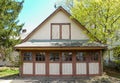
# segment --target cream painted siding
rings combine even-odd
[[[75,23],[69,18],[71,17],[69,17],[61,11],[60,11],[52,17],[43,24],[37,32],[36,30],[36,33],[32,35],[30,39],[29,40],[35,39],[46,40],[50,40],[51,36],[50,38],[51,32],[50,34],[51,30],[51,23],[71,23],[71,39],[76,40],[84,39],[88,39],[88,37],[84,32],[83,34],[84,31]],[[65,34],[64,33],[65,37],[68,37],[65,35],[67,35],[69,34]]]
[[[23,63],[23,74],[33,74],[33,63]]]
[[[99,63],[89,63],[89,74],[99,74]]]
[[[76,63],[76,74],[82,74],[80,75],[85,74],[87,74],[87,67],[86,69],[87,65],[86,63]]]
[[[52,75],[59,75],[60,73],[60,63],[50,63],[49,66],[49,74]]]
[[[62,25],[62,39],[69,39],[69,25]]]
[[[35,63],[35,74],[39,74],[44,75],[46,74],[46,67],[45,63]]]
[[[73,74],[72,71],[73,71],[72,68],[72,63],[62,63],[62,74],[65,75],[72,75]]]

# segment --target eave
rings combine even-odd
[[[64,51],[69,50],[75,50],[73,51],[78,50],[103,50],[107,48],[105,47],[96,46],[88,47],[90,46],[86,46],[82,47],[18,47],[14,49],[19,50],[60,50]]]

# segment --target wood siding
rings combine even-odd
[[[99,74],[99,63],[89,63],[89,74]]]
[[[23,63],[23,74],[33,74],[33,63]]]
[[[72,63],[62,63],[62,75],[72,75],[73,73]]]
[[[60,64],[58,63],[49,63],[49,75],[60,75]]]
[[[86,75],[87,73],[87,63],[83,62],[85,63],[76,63],[76,74],[79,75]]]
[[[46,75],[46,63],[35,63],[35,75]]]
[[[52,17],[50,18],[52,19],[47,20],[41,27],[40,25],[40,29],[35,32],[37,33],[35,33],[31,36],[29,40],[35,39],[36,40],[49,40],[52,38],[50,37],[51,35],[50,31],[51,33],[51,23],[70,23],[71,25],[71,34],[70,32],[71,36],[71,40],[76,40],[85,39],[89,39],[89,38],[80,27],[81,26],[79,26],[74,22],[69,18],[71,17],[69,17],[64,13],[61,11],[60,10],[57,14]],[[69,35],[65,33],[61,34],[63,35],[63,37],[67,38],[68,36],[66,35]],[[67,29],[62,30],[65,32]]]

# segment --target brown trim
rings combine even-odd
[[[58,25],[60,26],[60,39],[62,39],[62,24]]]
[[[76,52],[71,52],[73,53],[72,58],[72,63],[73,75],[74,77],[76,74]]]
[[[103,71],[103,66],[102,59],[103,61],[102,56],[102,51],[100,51],[100,55],[99,59],[100,57],[99,66],[100,75],[102,75]]]
[[[35,52],[31,52],[34,54],[32,54],[33,62],[33,75],[35,75],[35,67],[36,69],[35,65],[36,61],[35,60]]]
[[[76,47],[63,47],[65,46],[61,47],[46,47],[48,46],[44,47],[34,47],[30,46],[32,47],[16,47],[17,50],[35,50],[33,51],[38,50],[43,50],[41,51],[48,50],[64,50],[62,51],[67,50],[101,50],[106,48],[104,47],[96,46],[92,47],[94,46],[90,47],[86,46],[78,47],[80,46]]]
[[[60,52],[60,76],[62,76],[62,52]]]
[[[22,52],[23,51],[19,51],[20,54],[19,58],[20,56],[20,69],[19,67],[20,72],[20,76],[22,76],[23,72],[23,61],[22,57],[23,59]]]
[[[71,41],[71,23],[69,26],[69,38]]]
[[[86,67],[87,71],[86,69],[87,75],[88,77],[89,75],[89,59],[90,57],[87,53],[86,58]]]
[[[52,41],[52,24],[49,25],[51,25],[50,30],[50,38]]]
[[[70,26],[69,27],[69,36],[68,40],[72,39],[71,38],[71,23],[51,23],[51,28],[50,33],[51,35],[50,36],[51,40],[55,40],[52,38],[52,32],[53,28],[52,30],[53,26],[52,28],[53,25],[58,25],[59,27],[59,39],[57,40],[62,40],[62,31],[63,27],[61,26],[66,25]]]
[[[49,76],[49,54],[47,50],[46,55],[46,76]]]

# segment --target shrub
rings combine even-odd
[[[114,61],[115,65],[115,69],[120,72],[120,60],[116,60]]]

